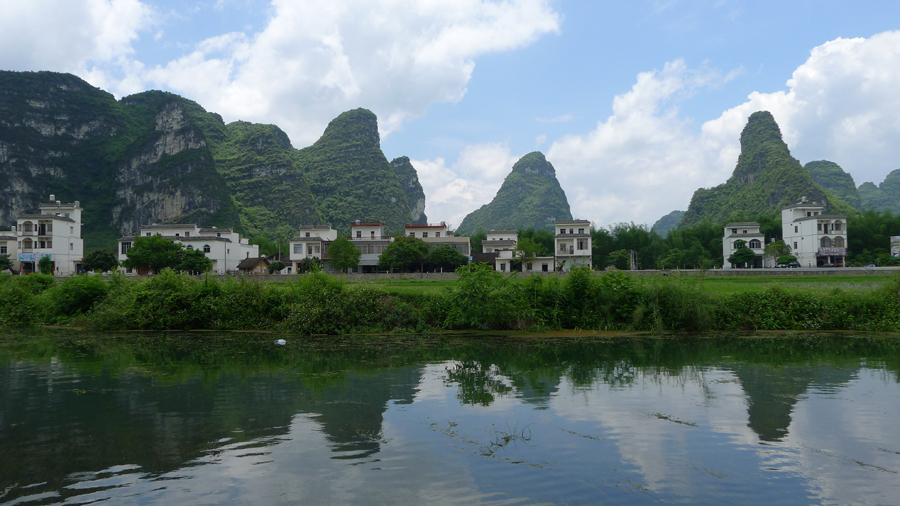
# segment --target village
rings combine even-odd
[[[260,256],[259,247],[230,227],[203,227],[196,224],[149,224],[141,227],[137,234],[118,238],[117,257],[123,263],[136,238],[159,235],[180,243],[188,250],[202,251],[211,262],[211,272],[217,274],[268,274],[270,265],[279,261],[285,265],[278,273],[287,275],[301,273],[301,262],[316,259],[325,272],[336,272],[328,252],[329,246],[338,239],[338,231],[329,224],[300,226],[295,237],[289,241],[288,252],[279,256]],[[469,237],[456,235],[445,222],[434,224],[406,224],[404,236],[420,239],[430,247],[449,246],[472,262],[487,263],[502,274],[518,270],[525,273],[565,272],[577,267],[593,268],[592,253],[591,221],[577,219],[555,221],[553,256],[530,256],[524,261],[517,252],[518,234],[516,230],[490,230],[481,244],[482,251],[474,251]],[[23,273],[36,272],[38,262],[46,256],[52,263],[52,272],[60,277],[81,273],[84,254],[81,201],[63,203],[51,195],[34,214],[18,215],[12,235],[0,235],[0,253],[14,260],[12,268]],[[788,267],[842,267],[846,265],[847,246],[847,216],[823,214],[826,207],[803,197],[799,203],[782,208],[782,228],[784,245],[795,258]],[[766,240],[757,222],[733,222],[724,226],[722,243],[724,263],[722,269],[779,267],[774,256],[765,254]],[[368,273],[385,272],[378,264],[382,253],[396,239],[388,234],[385,222],[356,220],[350,223],[350,234],[347,238],[360,252],[358,266],[347,269],[347,273]],[[748,249],[744,262],[734,264],[728,261],[739,249]],[[136,274],[135,270],[119,267],[127,274]]]

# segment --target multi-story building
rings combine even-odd
[[[555,241],[554,256],[556,269],[563,272],[568,271],[575,267],[592,267],[592,245],[590,231],[590,220],[562,220],[555,223]]]
[[[49,257],[52,263],[54,273],[60,275],[71,275],[80,272],[83,258],[82,221],[82,209],[78,200],[71,203],[63,203],[55,199],[55,195],[50,195],[49,202],[40,203],[38,214],[27,214],[17,217],[15,244],[16,256],[11,258],[18,263],[17,269],[27,273],[37,271],[37,266],[42,257]],[[6,250],[11,251],[10,240],[6,239]]]
[[[482,242],[482,251],[485,253],[490,253],[494,254],[494,269],[502,272],[508,272],[512,271],[515,258],[514,252],[518,242],[518,235],[516,230],[492,230],[486,233],[486,237]]]
[[[216,227],[202,228],[195,224],[154,224],[141,227],[138,236],[149,237],[156,235],[160,235],[181,243],[189,250],[201,250],[212,262],[212,272],[220,274],[237,271],[238,264],[245,259],[259,257],[259,245],[250,245],[248,239],[242,237],[230,227]],[[127,260],[127,251],[131,248],[136,236],[126,236],[118,239],[118,258],[120,262]]]
[[[428,244],[432,248],[444,245],[450,246],[458,251],[465,256],[471,258],[471,246],[470,239],[465,236],[461,236],[457,237],[453,232],[448,230],[448,225],[444,222],[437,224],[421,224],[405,225],[406,236],[419,238]]]
[[[829,266],[842,267],[846,265],[847,245],[847,217],[842,215],[823,215],[824,206],[813,202],[808,202],[806,197],[802,197],[799,203],[787,207],[782,210],[783,241],[792,248],[792,253],[803,267],[822,267]]]
[[[325,262],[327,259],[327,249],[331,242],[337,239],[337,231],[329,224],[323,225],[301,225],[298,231],[298,235],[290,241],[290,255],[289,260],[294,266],[294,272],[299,272],[299,263],[304,260],[310,258],[316,258]]]
[[[0,255],[7,255],[14,267],[18,262],[18,258],[17,254],[18,250],[18,238],[13,230],[12,232],[4,232],[0,233]]]
[[[748,263],[750,268],[770,267],[771,260],[766,258],[764,250],[765,246],[765,235],[760,232],[760,224],[755,222],[734,222],[727,224],[724,228],[723,247],[724,269],[732,269],[736,267],[727,260],[740,248],[748,248],[754,253],[755,257],[754,261]]]
[[[350,239],[353,244],[359,249],[361,254],[358,266],[356,270],[361,273],[366,272],[374,272],[378,270],[380,256],[387,247],[394,239],[387,235],[386,226],[383,222],[364,222],[357,220],[351,223],[351,234]]]

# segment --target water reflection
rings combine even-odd
[[[0,503],[113,500],[118,503],[389,503],[393,504],[454,503],[736,502],[890,504],[900,468],[900,438],[894,422],[900,416],[899,341],[885,338],[810,337],[794,339],[720,338],[569,340],[468,337],[417,337],[293,341],[283,348],[246,335],[92,336],[68,332],[10,333],[0,345]]]

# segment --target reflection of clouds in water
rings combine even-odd
[[[837,391],[818,393],[814,387],[806,398],[795,406],[791,431],[786,441],[788,446],[802,450],[797,452],[798,468],[810,481],[812,494],[823,502],[835,502],[841,504],[896,504],[898,500],[898,484],[900,480],[900,447],[889,448],[884,441],[897,441],[898,425],[900,418],[900,391],[895,374],[861,368],[854,380],[847,382]]]
[[[690,369],[679,375],[648,373],[638,369],[630,386],[621,385],[613,388],[602,382],[595,383],[589,390],[563,383],[559,392],[571,392],[571,396],[561,395],[553,398],[552,408],[560,417],[573,422],[596,422],[604,435],[614,440],[622,461],[634,465],[642,478],[644,486],[655,492],[668,490],[685,497],[694,496],[698,472],[707,474],[704,469],[691,461],[693,439],[707,433],[708,429],[739,428],[746,433],[746,406],[739,387],[728,373],[714,370]]]
[[[748,399],[740,380],[731,371],[687,369],[682,375],[648,373],[638,369],[630,386],[612,386],[599,382],[587,388],[564,382],[560,388],[561,395],[553,398],[552,407],[557,415],[569,423],[596,424],[598,435],[614,440],[622,461],[634,465],[643,480],[642,485],[655,492],[671,492],[690,499],[698,488],[709,488],[708,477],[694,472],[699,471],[735,482],[762,480],[762,487],[771,479],[800,478],[798,485],[821,501],[843,504],[890,504],[896,502],[896,484],[900,478],[900,448],[884,448],[884,441],[896,441],[896,421],[900,419],[900,389],[893,374],[865,369],[859,372],[859,378],[852,381],[811,386],[808,392],[793,399],[790,428],[782,442],[762,442],[748,424]],[[724,435],[724,439],[711,444],[727,444],[752,451],[754,456],[746,460],[737,456],[731,462],[714,462],[724,454],[721,449],[710,448],[710,432]]]

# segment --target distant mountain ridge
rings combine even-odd
[[[347,233],[352,220],[384,221],[390,230],[400,230],[408,222],[424,221],[424,193],[409,158],[390,163],[381,150],[376,115],[365,109],[352,110],[335,117],[316,144],[297,150],[279,127],[238,121],[226,125],[220,115],[205,111],[199,104],[169,92],[149,91],[118,99],[74,76],[50,72],[0,72],[0,225],[12,224],[18,214],[31,211],[51,193],[66,201],[80,200],[84,208],[86,249],[113,248],[115,238],[150,223],[189,223],[235,227],[244,234],[289,237],[300,224],[328,223]]]
[[[480,229],[487,231],[494,229],[522,229],[532,227],[536,229],[552,228],[555,221],[572,219],[570,207],[565,194],[556,177],[555,169],[541,152],[532,152],[522,157],[516,162],[492,201],[466,216],[456,230],[470,234]]]

